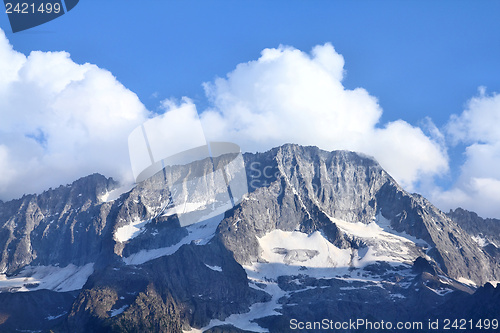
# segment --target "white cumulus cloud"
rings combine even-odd
[[[80,177],[97,172],[120,179],[131,177],[130,164],[127,145],[127,138],[132,129],[146,120],[150,115],[136,95],[121,85],[110,72],[90,64],[75,64],[67,52],[43,52],[35,51],[26,56],[13,50],[4,33],[0,31],[0,199],[7,200],[28,193],[39,192],[48,188],[71,182]]]
[[[476,211],[480,216],[500,218],[500,132],[497,127],[500,122],[500,94],[494,93],[490,95],[486,94],[485,88],[481,87],[478,96],[473,97],[468,103],[466,109],[459,115],[452,115],[447,126],[447,133],[451,141],[455,144],[461,143],[466,145],[465,154],[465,161],[461,167],[459,177],[451,189],[447,190],[436,189],[431,198],[441,207],[448,209],[460,206],[467,209]]]
[[[205,84],[205,90],[214,107],[203,112],[201,116],[207,136],[211,139],[232,141],[241,145],[244,150],[261,151],[289,142],[305,145],[315,145],[328,150],[347,149],[372,155],[407,189],[412,190],[422,177],[430,177],[444,173],[449,167],[445,148],[438,141],[425,135],[421,129],[401,120],[379,125],[382,110],[376,98],[372,96],[363,88],[347,89],[342,84],[344,73],[344,59],[330,44],[313,47],[311,54],[289,47],[282,46],[275,49],[265,49],[258,60],[240,64],[224,78],[218,78],[213,82]]]

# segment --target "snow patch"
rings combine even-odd
[[[500,281],[490,281],[488,282],[494,286],[492,287],[496,287],[494,288],[498,287],[499,283],[500,285]]]
[[[115,240],[123,243],[138,236],[143,230],[144,226],[149,222],[152,220],[147,220],[143,221],[136,219],[129,224],[121,227],[117,228],[114,234],[114,238]]]
[[[119,308],[120,309],[111,310],[110,317],[113,317],[118,315],[122,313],[127,309],[129,305],[125,305]]]
[[[26,266],[21,272],[14,276],[8,277],[4,274],[0,274],[0,292],[11,291],[20,292],[24,292],[45,289],[51,290],[59,292],[64,292],[82,289],[88,278],[94,272],[93,263],[89,263],[84,266],[76,266],[71,264],[63,268],[52,266]]]
[[[444,296],[454,291],[453,289],[447,288],[434,289],[429,287],[426,287],[435,293],[440,296]]]
[[[350,286],[348,287],[340,287],[339,290],[347,291],[351,290],[355,290],[364,289],[366,288],[354,287]]]
[[[224,217],[224,213],[201,222],[187,226],[188,235],[177,243],[168,247],[166,247],[150,250],[142,250],[122,259],[127,265],[139,265],[151,260],[164,256],[173,254],[183,245],[193,242],[198,245],[204,245],[212,239],[215,234],[217,227]]]
[[[351,261],[352,250],[348,249],[339,249],[327,240],[321,233],[317,231],[309,235],[298,231],[293,231],[289,232],[280,230],[275,230],[258,239],[259,243],[263,251],[261,257],[270,263],[278,263],[286,265],[313,267],[348,267]]]
[[[407,297],[399,293],[393,293],[395,294],[391,294],[390,297],[390,298],[395,299],[404,299]]]
[[[412,264],[415,259],[420,255],[420,248],[430,248],[429,244],[422,240],[409,235],[405,233],[400,233],[393,230],[390,226],[390,222],[379,214],[373,222],[366,224],[360,222],[354,223],[344,221],[330,217],[331,220],[344,232],[349,235],[354,236],[362,240],[368,246],[368,251],[358,263],[358,267],[377,261],[383,261],[396,264],[397,263]]]
[[[113,201],[117,199],[123,194],[128,192],[133,189],[136,185],[137,184],[128,184],[123,186],[116,189],[110,191],[106,191],[106,192],[98,198],[102,202],[109,202]]]
[[[471,236],[471,237],[480,247],[484,247],[491,243],[485,238],[478,235],[475,236]]]
[[[48,321],[54,320],[63,316],[67,314],[67,312],[62,312],[64,313],[54,316],[50,316],[46,317],[46,320],[50,320]]]
[[[463,277],[460,277],[456,280],[459,282],[473,287],[477,287],[476,283],[468,279]]]
[[[282,309],[282,305],[278,303],[280,298],[288,294],[288,293],[280,289],[275,281],[263,280],[261,276],[257,273],[253,272],[253,274],[248,275],[249,280],[266,285],[266,291],[273,297],[270,301],[263,303],[256,303],[250,306],[250,310],[248,312],[240,314],[234,314],[224,319],[224,321],[216,319],[211,320],[208,325],[200,329],[195,329],[193,328],[189,331],[183,331],[185,332],[196,333],[205,331],[213,327],[223,325],[227,325],[229,324],[241,329],[256,332],[269,332],[267,329],[263,328],[256,323],[252,321],[258,318],[275,315],[281,315],[281,313],[276,310]]]
[[[222,272],[222,268],[219,266],[213,266],[206,264],[205,265],[205,266],[212,270],[220,272]]]
[[[208,204],[205,202],[186,202],[183,204],[174,206],[166,210],[162,215],[165,216],[170,216],[175,214],[179,214],[178,215],[187,213],[195,211],[206,206]]]

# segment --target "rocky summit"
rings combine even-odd
[[[0,203],[0,332],[7,332],[283,332],[318,332],[326,330],[341,332],[401,331],[424,332],[447,332],[453,331],[453,321],[464,320],[468,332],[484,332],[487,319],[490,332],[498,326],[500,303],[499,220],[481,218],[460,208],[445,214],[420,195],[407,193],[373,158],[348,151],[325,152],[315,147],[285,145],[266,152],[243,155],[248,192],[240,201],[227,207],[221,198],[228,190],[227,177],[231,178],[231,169],[221,182],[216,170],[232,161],[230,155],[167,168],[133,187],[123,188],[111,179],[95,174],[38,195],[28,195],[16,200]],[[181,217],[187,214],[197,223],[183,224]],[[186,175],[196,175],[187,187],[182,181]],[[184,198],[182,206],[171,198]]]

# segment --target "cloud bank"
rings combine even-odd
[[[4,33],[0,31],[0,199],[6,200],[22,196],[23,194],[37,192],[71,182],[80,177],[97,172],[120,179],[131,177],[130,164],[128,156],[127,137],[132,129],[147,119],[149,114],[136,95],[119,83],[111,73],[94,65],[86,64],[81,65],[74,63],[67,52],[32,52],[28,57],[13,50]]]
[[[244,151],[263,151],[285,143],[312,145],[328,150],[346,149],[372,155],[408,191],[431,189],[425,194],[442,209],[461,207],[477,211],[482,216],[500,217],[500,138],[500,131],[495,127],[500,121],[500,94],[486,95],[484,90],[470,100],[463,114],[452,116],[445,130],[438,129],[430,119],[426,119],[425,131],[402,120],[380,123],[382,110],[376,98],[362,88],[348,89],[343,86],[344,58],[329,44],[314,47],[310,53],[284,46],[263,50],[259,59],[239,64],[228,76],[203,84],[211,106],[208,110],[198,110],[207,139],[232,141],[239,144]],[[67,183],[93,172],[99,172],[123,181],[132,179],[127,143],[130,132],[152,116],[135,94],[124,87],[110,72],[90,64],[75,64],[66,52],[32,52],[28,57],[15,51],[0,29],[0,199],[7,200]],[[450,190],[434,186],[434,179],[449,172],[447,143],[465,145],[466,162],[462,165],[460,176]],[[175,123],[175,111],[181,108],[196,110],[196,106],[186,97],[180,102],[165,99],[160,106]]]

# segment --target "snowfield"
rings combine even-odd
[[[411,265],[416,258],[423,253],[422,250],[430,247],[426,242],[403,233],[397,233],[387,225],[388,221],[379,216],[370,224],[345,222],[331,217],[332,222],[336,224],[342,232],[351,237],[361,240],[366,246],[358,249],[341,249],[332,244],[321,232],[317,231],[309,235],[298,231],[289,231],[275,230],[258,239],[259,244],[262,249],[261,257],[267,262],[253,264],[244,268],[248,271],[259,272],[264,278],[275,279],[281,275],[306,275],[317,278],[325,278],[340,277],[347,274],[351,275],[353,268],[360,269],[380,261],[384,261],[396,266],[402,264]]]

